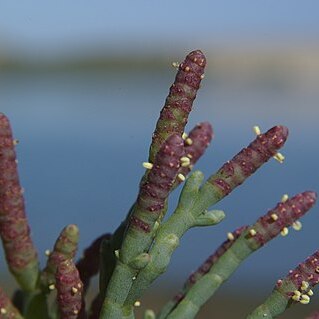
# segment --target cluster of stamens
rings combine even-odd
[[[314,295],[313,291],[308,287],[310,287],[309,283],[306,281],[302,281],[302,283],[300,289],[293,292],[294,293],[291,298],[293,300],[302,304],[309,304],[310,300],[310,297]]]

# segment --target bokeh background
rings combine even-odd
[[[0,110],[10,117],[15,135],[21,141],[17,148],[21,181],[25,189],[26,203],[34,240],[39,250],[42,266],[45,262],[44,251],[52,246],[59,232],[66,224],[76,223],[81,229],[80,251],[98,235],[115,229],[136,197],[138,183],[143,171],[141,163],[146,160],[151,134],[175,73],[170,62],[181,61],[188,52],[198,48],[204,51],[208,60],[206,75],[188,125],[189,130],[199,121],[208,120],[214,125],[215,140],[197,166],[208,176],[253,139],[252,126],[258,124],[264,131],[276,124],[284,124],[290,128],[290,137],[283,151],[286,157],[284,165],[272,160],[218,206],[226,211],[227,217],[221,225],[213,228],[195,229],[186,234],[174,256],[169,270],[154,287],[143,304],[157,308],[181,286],[183,279],[203,261],[226,237],[226,233],[243,224],[252,223],[268,209],[274,206],[284,193],[291,195],[309,189],[319,191],[318,109],[319,93],[319,2],[286,0],[250,1],[89,1],[53,1],[0,1]],[[276,280],[319,248],[318,207],[302,220],[304,229],[299,232],[291,230],[288,237],[276,239],[250,257],[225,285],[198,318],[242,318],[269,294]],[[319,304],[315,295],[310,306],[297,306],[282,318],[302,318]],[[16,286],[9,278],[1,250],[0,261],[1,283],[10,292]],[[171,211],[176,203],[178,189],[170,204]]]

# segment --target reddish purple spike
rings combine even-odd
[[[2,289],[0,286],[0,319],[23,319],[22,315],[19,312],[14,306],[9,298]]]
[[[168,137],[173,134],[177,134],[181,136],[184,131],[185,126],[188,120],[188,116],[191,111],[193,102],[196,96],[197,90],[199,89],[201,80],[202,80],[206,63],[206,59],[204,55],[200,50],[196,50],[187,55],[184,61],[180,65],[174,82],[171,87],[163,109],[161,110],[160,117],[157,123],[155,131],[153,135],[149,156],[149,162],[153,163],[155,157],[161,146]]]
[[[308,290],[312,288],[319,283],[319,251],[316,251],[313,255],[309,256],[305,261],[297,266],[294,270],[290,270],[287,276],[283,280],[278,280],[276,285],[276,289],[282,292],[288,299],[293,296],[295,291],[298,290],[306,294]]]
[[[219,169],[217,173],[207,180],[219,189],[222,197],[228,195],[234,188],[243,183],[244,180],[252,174],[263,164],[276,154],[279,149],[283,146],[288,136],[288,129],[283,126],[275,126],[265,133],[258,135],[256,139],[246,148],[245,148],[240,152],[230,161],[226,163]]]
[[[313,207],[316,201],[317,196],[315,192],[307,191],[295,196],[283,202],[278,203],[276,207],[268,211],[267,214],[259,218],[255,224],[251,227],[256,231],[256,234],[250,239],[255,241],[258,246],[262,246],[267,242],[278,235],[285,227],[289,227],[296,221],[300,218],[309,210]]]
[[[193,166],[204,153],[209,145],[213,137],[213,130],[211,125],[207,122],[203,122],[196,125],[190,132],[184,144],[185,153],[185,157],[189,158],[189,165],[183,167],[183,162],[179,172],[185,176],[187,176]]]
[[[15,149],[15,142],[13,138],[9,121],[5,115],[0,112],[0,235],[2,240],[7,261],[10,270],[24,289],[29,290],[34,290],[39,273],[38,264],[37,253],[32,241],[29,227],[25,211],[25,207],[22,187],[20,187]]]
[[[157,154],[152,168],[147,175],[142,181],[140,187],[140,191],[137,200],[135,211],[131,218],[131,225],[143,232],[150,232],[152,225],[157,219],[164,208],[167,197],[177,176],[180,165],[180,159],[184,153],[184,142],[180,135],[172,134],[165,142]]]
[[[57,299],[60,312],[60,319],[75,319],[77,318],[82,306],[82,295],[83,285],[80,279],[78,270],[72,260],[67,260],[58,265],[56,276]]]

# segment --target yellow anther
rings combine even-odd
[[[230,232],[228,232],[227,235],[228,240],[233,241],[235,239],[234,235]]]
[[[15,146],[19,144],[19,140],[18,139],[14,139],[13,142],[14,147]]]
[[[289,231],[287,227],[285,227],[280,231],[282,232],[280,232],[282,236],[287,236],[289,232]]]
[[[115,250],[114,253],[117,259],[118,257],[119,259],[120,250]]]
[[[4,315],[8,312],[7,311],[5,308],[0,308],[0,313]]]
[[[199,77],[202,79],[204,79],[205,78],[205,74],[203,74]]]
[[[309,296],[313,296],[314,293],[313,292],[310,288],[307,293]]]
[[[301,292],[297,290],[295,290],[294,293],[294,295],[300,297],[301,296]]]
[[[185,72],[189,72],[190,71],[190,67],[188,66],[185,67]]]
[[[305,291],[306,290],[309,288],[309,283],[305,281],[302,281],[301,290]]]
[[[153,168],[153,164],[149,162],[143,162],[142,164],[144,168],[148,169],[152,169]]]
[[[250,229],[249,233],[251,236],[255,236],[257,233],[255,229]]]
[[[78,314],[80,312],[76,309],[74,309],[73,312],[74,314]]]
[[[193,143],[192,139],[188,137],[188,139],[187,137],[185,141],[186,143],[186,144],[190,145],[194,144]]]
[[[272,157],[280,163],[283,163],[285,158],[283,154],[282,156],[282,154],[278,152],[279,153],[277,153]]]
[[[259,126],[254,126],[253,129],[254,132],[257,136],[261,134],[261,131]]]
[[[182,167],[186,167],[190,165],[190,159],[187,157],[185,156],[180,158],[181,164]]]
[[[305,304],[309,304],[310,301],[310,297],[307,295],[303,294],[302,296],[301,294],[301,298],[300,303]]]
[[[49,290],[54,290],[55,289],[55,285],[53,284],[51,284],[48,286]]]
[[[302,223],[299,221],[295,221],[292,225],[293,229],[297,231],[301,230],[302,228]]]
[[[79,290],[75,287],[72,287],[71,289],[73,294],[76,294],[78,291]]]
[[[185,181],[186,178],[185,177],[183,174],[179,173],[177,176],[180,181]]]
[[[175,68],[179,68],[179,64],[180,66],[179,62],[172,62],[172,66]]]
[[[48,248],[46,251],[45,249],[45,254],[46,256],[50,256],[51,252]]]
[[[279,220],[278,219],[278,215],[274,213],[270,215],[272,216],[271,217],[273,221]]]
[[[141,302],[139,301],[135,301],[134,306],[136,307],[140,307],[141,306]]]
[[[289,197],[288,194],[284,194],[281,199],[282,204],[283,203],[287,201]]]
[[[189,135],[185,132],[183,132],[182,137],[183,140],[187,140],[186,139],[188,136]]]

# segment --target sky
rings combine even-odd
[[[108,49],[135,48],[139,50],[157,48],[165,43],[177,45],[196,44],[204,43],[208,46],[215,46],[233,43],[237,44],[248,39],[261,43],[275,41],[279,43],[284,40],[289,42],[300,41],[312,42],[318,40],[319,22],[318,16],[319,8],[319,1],[272,0],[262,1],[251,0],[237,1],[171,1],[167,0],[159,1],[85,1],[81,0],[75,1],[42,1],[38,0],[20,1],[13,0],[7,1],[1,0],[0,5],[0,38],[5,45],[27,50],[38,50],[50,54],[74,48],[80,45],[93,43],[107,46],[111,43],[114,47]],[[164,50],[170,49],[161,47]]]

